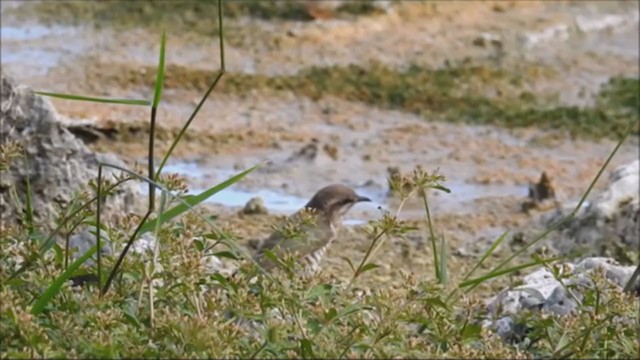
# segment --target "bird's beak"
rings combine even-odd
[[[371,202],[371,199],[367,197],[361,196],[357,196],[357,202]]]

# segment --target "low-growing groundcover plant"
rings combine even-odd
[[[72,99],[151,106],[148,170],[145,177],[141,168],[134,171],[100,163],[98,177],[78,192],[77,199],[59,210],[56,230],[44,229],[34,218],[29,185],[25,194],[19,194],[25,214],[18,225],[1,224],[0,231],[0,301],[0,357],[5,358],[67,357],[82,358],[527,358],[637,358],[638,298],[610,285],[599,273],[574,313],[560,317],[536,311],[519,313],[515,320],[522,330],[521,335],[503,340],[482,323],[489,318],[482,295],[472,291],[482,283],[542,264],[554,269],[556,259],[539,256],[507,269],[507,265],[560,224],[555,225],[508,258],[481,275],[474,274],[480,263],[492,261],[492,246],[460,283],[449,280],[447,238],[432,224],[427,195],[432,191],[448,191],[444,175],[417,168],[411,176],[393,176],[388,185],[402,200],[395,213],[387,213],[362,229],[370,245],[360,262],[349,263],[353,272],[349,282],[341,283],[324,275],[308,278],[297,277],[297,265],[291,257],[279,260],[281,271],[266,275],[237,244],[237,235],[194,206],[245,176],[250,176],[251,168],[197,195],[185,195],[185,181],[174,174],[162,174],[162,167],[215,86],[225,72],[221,2],[217,2],[222,67],[157,169],[153,162],[155,118],[163,87],[165,37],[163,33],[153,100],[115,100],[73,95],[42,93]],[[415,195],[423,201],[430,249],[435,264],[428,278],[403,273],[399,282],[361,290],[358,281],[377,269],[377,251],[386,240],[415,230],[397,219],[406,200]],[[110,199],[113,188],[125,181],[143,181],[149,184],[149,207],[144,215],[117,214],[107,219],[100,207]],[[87,226],[92,229],[97,245],[83,254],[73,254],[65,238]],[[5,142],[0,147],[0,171],[6,171],[15,160],[26,156],[19,143]],[[212,269],[219,258],[240,268],[233,277]],[[102,177],[103,167],[122,169],[123,175],[115,179]],[[116,251],[111,255],[97,251],[107,237]],[[131,250],[145,236],[149,246]],[[624,135],[603,166],[603,171],[624,139]],[[299,231],[294,225],[286,232],[295,237]],[[582,203],[602,171],[583,195]],[[504,235],[495,241],[496,246],[504,239]]]
[[[68,280],[40,312],[34,310],[42,294],[65,270],[64,250],[57,244],[38,259],[36,264],[13,279],[6,281],[20,265],[19,259],[29,259],[38,249],[38,238],[25,226],[3,227],[0,246],[3,256],[0,262],[2,310],[0,325],[3,358],[63,357],[144,358],[148,357],[179,358],[473,358],[528,358],[533,357],[628,358],[636,356],[638,349],[636,340],[638,299],[613,286],[600,274],[595,277],[593,288],[586,292],[580,308],[575,313],[560,317],[538,312],[520,313],[516,321],[527,330],[522,338],[501,339],[480,323],[488,317],[482,296],[471,294],[459,296],[452,292],[456,287],[446,282],[446,260],[439,258],[440,278],[423,279],[406,273],[398,283],[364,290],[357,288],[358,277],[375,270],[375,245],[389,236],[400,236],[408,230],[392,214],[370,223],[366,230],[372,246],[360,265],[355,264],[352,282],[345,285],[322,275],[311,278],[296,277],[296,263],[287,258],[282,261],[283,271],[264,277],[251,262],[239,261],[240,270],[234,277],[211,272],[207,265],[210,257],[241,258],[239,254],[218,244],[224,231],[231,238],[233,229],[215,230],[202,217],[189,213],[178,220],[165,225],[155,233],[158,247],[125,257],[121,274],[110,291],[101,296],[96,285],[74,286]],[[424,187],[441,188],[444,178],[436,173],[428,174],[418,169],[412,178],[390,180],[402,197],[419,195]],[[121,248],[140,219],[121,216],[105,227],[110,239]],[[103,266],[110,269],[116,257],[103,256]],[[94,211],[87,211],[83,217],[88,220],[95,217]],[[96,269],[93,265],[84,267],[84,273]],[[183,185],[174,178],[175,188]]]

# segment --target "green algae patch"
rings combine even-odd
[[[640,116],[640,79],[627,77],[615,77],[610,79],[607,85],[602,90],[599,95],[600,105],[605,107],[616,108],[623,111],[628,111],[638,117]]]
[[[89,24],[99,27],[148,27],[153,29],[159,25],[170,26],[172,31],[191,32],[203,35],[217,35],[216,25],[218,14],[217,0],[181,1],[141,0],[119,0],[115,1],[46,1],[24,4],[21,8],[7,10],[12,13],[24,16],[33,16],[46,23]],[[282,20],[309,21],[313,19],[303,2],[288,0],[246,0],[244,1],[223,1],[223,11],[226,18],[231,19],[242,17],[249,17],[267,20]],[[336,16],[356,16],[377,14],[382,11],[372,4],[373,0],[346,2],[335,9]]]
[[[488,124],[509,127],[534,127],[567,131],[572,135],[592,138],[617,137],[623,133],[629,124],[633,124],[632,132],[638,134],[638,107],[639,79],[616,77],[603,85],[591,107],[566,106],[558,104],[553,94],[536,94],[526,87],[527,79],[538,79],[551,78],[558,75],[550,69],[526,64],[515,71],[471,64],[435,69],[412,65],[403,70],[396,70],[374,62],[366,67],[358,65],[307,68],[293,75],[273,76],[246,74],[230,74],[226,76],[217,91],[241,96],[252,91],[267,93],[286,91],[317,100],[325,96],[331,96],[354,102],[360,102],[386,109],[400,110],[417,114],[429,120],[440,120],[473,124]],[[172,65],[167,67],[165,82],[166,88],[184,88],[205,91],[214,75],[207,71]],[[118,86],[153,86],[153,69],[123,68],[119,66],[103,76],[106,81],[116,81]]]
[[[159,1],[139,0],[137,1],[47,1],[28,3],[10,11],[23,18],[34,17],[43,23],[50,24],[59,23],[77,25],[91,25],[97,28],[125,28],[144,27],[154,30],[162,28],[169,28],[173,31],[180,32],[192,32],[207,36],[218,35],[217,21],[218,17],[217,1],[206,0],[185,2],[181,1]]]

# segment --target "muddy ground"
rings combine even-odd
[[[434,192],[430,197],[438,231],[446,234],[455,268],[468,266],[475,251],[483,249],[504,230],[527,225],[540,213],[521,211],[531,181],[536,181],[544,170],[552,180],[561,203],[578,199],[616,144],[615,136],[586,136],[564,129],[476,125],[428,114],[355,101],[332,93],[317,97],[304,96],[303,91],[248,87],[246,91],[214,91],[175,152],[167,170],[184,174],[193,190],[208,188],[238,171],[262,162],[263,167],[207,204],[207,211],[219,213],[245,239],[267,235],[275,217],[236,215],[249,198],[260,195],[273,215],[291,214],[320,187],[335,182],[347,183],[375,200],[372,204],[357,205],[348,217],[343,240],[329,252],[327,271],[340,277],[348,276],[347,266],[340,256],[359,260],[368,244],[358,230],[362,222],[378,218],[384,209],[394,211],[398,201],[388,197],[386,177],[390,166],[409,174],[418,164],[429,171],[440,169],[452,194]],[[594,106],[600,86],[616,76],[638,77],[638,3],[609,1],[597,2],[502,1],[496,2],[403,2],[393,5],[389,12],[334,17],[310,21],[240,17],[227,19],[226,69],[222,84],[242,75],[289,76],[314,66],[331,67],[354,64],[366,67],[373,61],[400,72],[412,65],[440,69],[466,63],[520,74],[520,90],[554,102],[555,106]],[[140,79],[154,77],[160,35],[155,26],[95,26],[90,22],[62,22],[32,3],[2,1],[2,69],[19,82],[40,90],[125,98],[152,98],[152,85]],[[182,30],[173,32],[170,24],[167,28],[167,85],[160,108],[158,158],[188,117],[220,67],[218,38]],[[73,123],[89,120],[104,136],[87,139],[96,150],[115,152],[131,163],[145,160],[149,109],[52,99],[59,113]],[[429,247],[423,231],[387,243],[374,281],[396,276],[398,268],[431,275]],[[514,88],[510,82],[462,82],[459,90],[499,99]],[[633,133],[613,160],[610,169],[638,157],[638,136]],[[415,222],[425,217],[418,200],[408,203],[400,217]]]

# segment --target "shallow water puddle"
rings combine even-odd
[[[290,214],[300,209],[306,204],[309,199],[304,198],[287,193],[281,190],[275,190],[263,188],[255,189],[243,189],[236,186],[231,186],[216,194],[205,201],[209,203],[222,205],[228,207],[242,207],[250,200],[256,196],[262,199],[266,208],[272,212],[286,214]],[[184,176],[188,179],[199,180],[206,178],[207,174],[214,173],[217,175],[218,179],[210,181],[212,186],[236,174],[241,171],[222,169],[204,169],[194,162],[168,163],[164,168],[163,172],[168,173],[177,173]],[[386,207],[383,200],[385,195],[380,191],[375,191],[369,188],[355,187],[357,192],[372,199],[372,203],[363,203],[358,205],[361,209],[365,208],[374,209]],[[367,222],[363,219],[347,218],[342,222],[346,225],[359,225]],[[188,194],[198,194],[206,189],[195,187],[189,189]],[[140,187],[143,193],[147,193],[148,187],[144,185]]]
[[[27,27],[5,26],[0,26],[0,36],[3,41],[8,41],[12,40],[21,41],[33,40],[50,36],[60,36],[72,34],[78,30],[71,27],[58,25],[46,26],[33,24]]]
[[[445,184],[452,192],[446,193],[435,191],[430,194],[430,201],[439,211],[456,212],[462,212],[469,207],[469,203],[480,198],[513,196],[526,197],[528,189],[524,186],[498,185],[489,185],[456,181],[450,181]],[[279,213],[292,213],[304,206],[308,199],[290,194],[283,190],[265,188],[249,189],[236,186],[232,186],[210,197],[207,202],[230,207],[243,207],[251,198],[258,197],[262,198],[266,207],[271,211]],[[217,179],[205,179],[213,185],[239,172],[239,171],[224,169],[204,169],[195,162],[179,162],[165,165],[165,172],[177,173],[191,180],[198,180],[201,185],[207,174],[215,173]],[[387,193],[386,189],[370,186],[354,186],[357,192],[372,199],[372,202],[359,204],[358,209],[377,212],[389,210]],[[198,194],[205,189],[200,186],[189,189],[189,194]],[[344,224],[362,224],[364,220],[354,219],[347,219]],[[411,209],[407,208],[408,213],[412,213]],[[424,215],[420,209],[420,217]]]
[[[286,213],[294,212],[304,206],[307,201],[306,199],[288,194],[267,189],[249,190],[238,189],[237,186],[231,186],[214,195],[205,201],[211,203],[218,204],[229,207],[242,207],[250,200],[255,197],[261,197],[265,205],[270,211]],[[220,178],[217,182],[212,179],[211,186],[240,172],[226,169],[217,169],[213,170],[209,169],[206,173],[197,163],[191,162],[182,162],[178,163],[169,163],[163,168],[163,173],[177,173],[189,179],[196,180],[203,180],[210,173],[214,173]],[[190,187],[188,194],[198,194],[205,190],[204,188],[194,188]],[[142,190],[147,193],[147,186],[143,185]]]
[[[235,188],[232,186],[216,194],[206,201],[230,207],[242,207],[251,199],[255,197],[260,197],[264,202],[264,204],[269,211],[287,213],[295,212],[304,206],[308,200],[302,198],[279,192],[272,191],[267,189],[261,189],[248,191]],[[205,189],[195,189],[190,192],[197,194]]]
[[[45,26],[33,23],[29,23],[18,26],[0,26],[1,59],[2,65],[14,65],[23,68],[26,64],[33,75],[45,75],[51,69],[61,64],[65,56],[76,54],[80,54],[90,45],[90,40],[79,36],[83,29],[74,27],[57,25]]]

